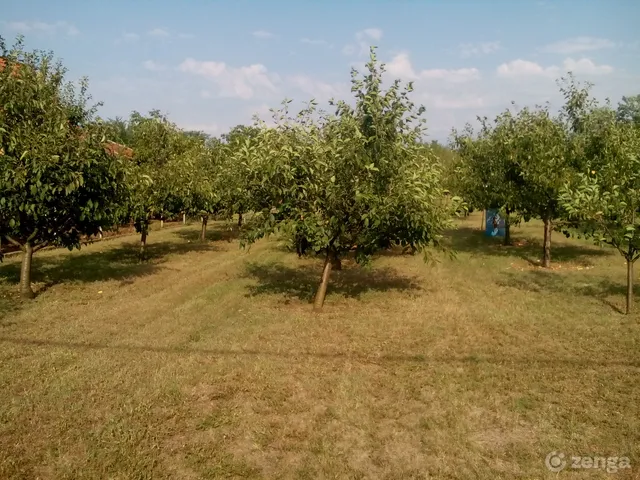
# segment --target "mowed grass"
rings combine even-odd
[[[347,478],[392,479],[638,478],[640,467],[640,316],[624,316],[625,267],[618,253],[554,234],[551,272],[537,268],[542,227],[536,222],[514,229],[515,247],[503,247],[479,232],[480,217],[472,214],[449,239],[459,253],[456,260],[424,265],[421,257],[390,252],[379,255],[369,270],[344,261],[343,271],[333,273],[323,314],[313,314],[309,305],[321,273],[322,259],[299,259],[275,240],[261,241],[245,252],[221,224],[214,227],[206,244],[197,243],[198,225],[154,231],[149,238],[150,261],[137,263],[137,237],[131,236],[92,244],[79,251],[46,251],[36,255],[33,278],[41,292],[32,303],[17,300],[18,259],[6,259],[0,270],[0,478],[49,479]],[[601,469],[573,470],[552,473],[544,466],[545,455],[554,450],[569,456],[629,456],[633,469],[609,473]]]

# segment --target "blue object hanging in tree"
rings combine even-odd
[[[485,233],[487,236],[500,237],[505,237],[505,221],[497,209],[487,209],[485,217],[486,219],[486,226]]]

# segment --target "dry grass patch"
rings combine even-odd
[[[218,230],[205,245],[194,241],[195,227],[153,233],[150,239],[151,262],[141,265],[134,261],[135,236],[90,245],[79,252],[53,251],[39,254],[34,277],[47,286],[34,302],[24,303],[13,297],[16,263],[14,259],[0,267],[0,478],[399,478],[610,478],[603,470],[548,472],[543,459],[552,449],[575,455],[629,456],[634,469],[618,471],[615,478],[632,478],[640,465],[640,389],[636,380],[640,371],[640,323],[637,316],[625,317],[615,311],[624,304],[624,271],[618,256],[585,243],[553,237],[561,270],[543,272],[533,268],[541,226],[527,224],[513,232],[519,246],[500,248],[472,227],[478,223],[474,216],[450,237],[459,252],[458,259],[425,266],[420,258],[394,253],[379,256],[371,269],[358,269],[347,260],[342,272],[334,272],[323,314],[312,314],[309,302],[320,276],[321,259],[298,259],[271,241],[257,244],[247,253]]]

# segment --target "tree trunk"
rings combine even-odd
[[[334,255],[332,259],[332,269],[337,270],[342,270],[341,259],[336,255]]]
[[[626,306],[626,314],[630,314],[632,310],[633,302],[633,266],[634,262],[631,258],[627,258],[627,283]]]
[[[543,251],[542,266],[546,268],[550,268],[551,256],[551,242],[552,224],[550,219],[546,218],[543,219],[544,223],[544,236]]]
[[[485,211],[486,210],[482,209],[481,214],[481,229],[483,232],[486,228],[485,221]]]
[[[23,254],[20,281],[20,289],[22,298],[32,299],[36,296],[31,288],[31,270],[33,251],[33,247],[29,241],[23,246]]]
[[[507,246],[511,245],[510,228],[510,224],[508,220],[505,220],[505,230],[504,245]]]
[[[315,296],[313,311],[319,311],[322,309],[326,295],[329,279],[332,267],[333,259],[333,254],[329,251],[326,256],[322,275],[321,282]]]
[[[505,210],[505,230],[504,245],[507,246],[511,245],[510,226],[510,211],[507,207]]]
[[[239,213],[238,216],[238,227],[241,227],[243,222],[243,217],[242,213]]]
[[[206,229],[208,221],[208,216],[203,216],[202,219],[201,233],[200,238],[201,242],[205,242],[206,240]]]
[[[144,260],[145,258],[145,250],[146,248],[147,234],[145,230],[141,235],[140,248],[139,256],[140,260]]]
[[[183,213],[183,225],[186,225],[186,213]]]

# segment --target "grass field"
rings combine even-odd
[[[376,258],[371,269],[360,269],[347,259],[341,272],[333,272],[323,314],[313,314],[310,303],[321,273],[322,259],[298,259],[275,240],[259,242],[246,253],[223,227],[210,231],[210,242],[199,244],[197,225],[154,231],[149,238],[150,262],[137,263],[137,237],[129,236],[86,246],[80,251],[44,251],[35,256],[33,278],[40,293],[32,303],[17,300],[18,259],[8,259],[0,267],[0,478],[82,479],[313,478],[447,479],[640,478],[640,315],[624,316],[625,266],[619,254],[555,234],[550,272],[536,267],[542,227],[535,222],[514,230],[515,247],[503,247],[481,235],[478,216],[472,215],[449,237],[459,256],[430,266],[417,256],[386,253]],[[544,457],[555,449],[567,456],[629,456],[632,468],[611,472],[569,468],[554,474],[545,467]]]

